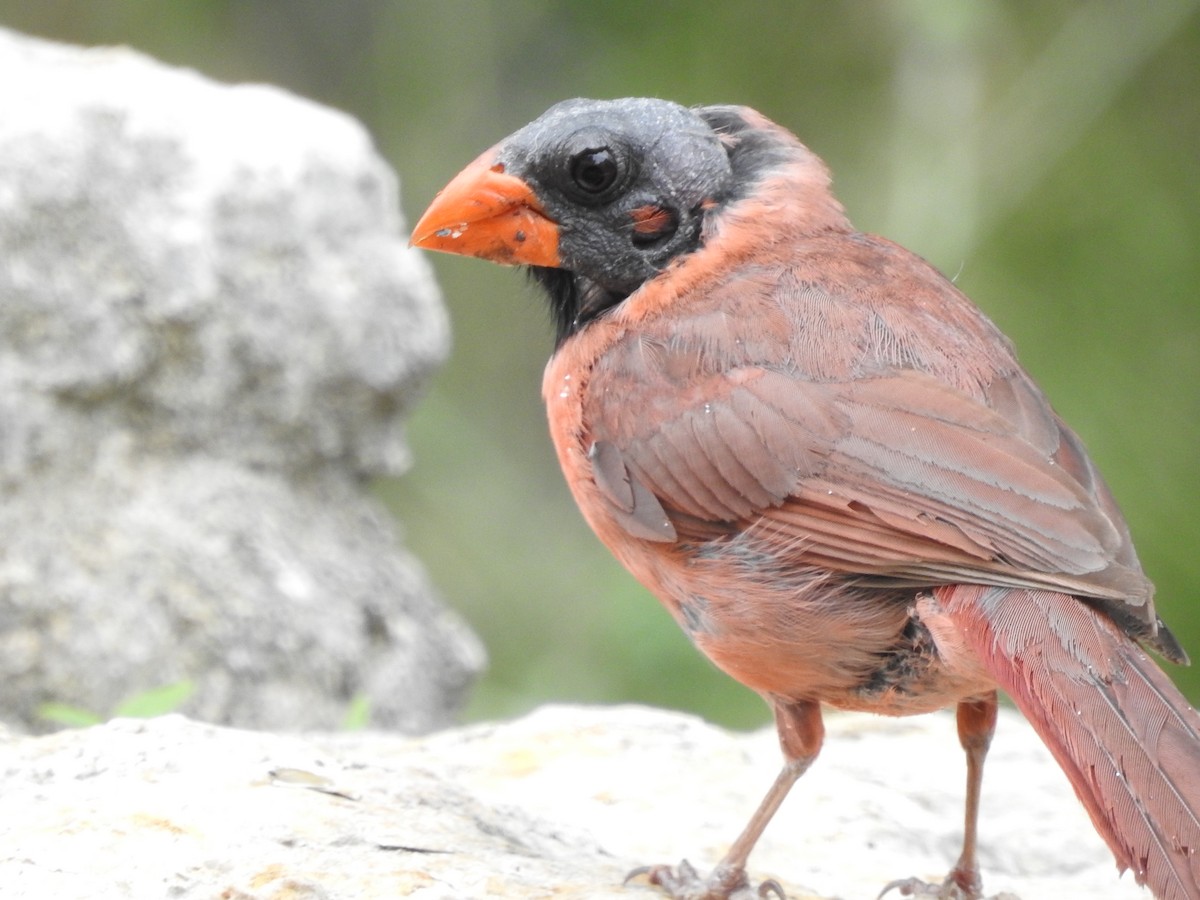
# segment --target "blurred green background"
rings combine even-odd
[[[267,81],[345,110],[363,120],[401,176],[405,212],[411,222],[441,185],[477,153],[564,97],[654,95],[687,103],[744,102],[793,129],[831,165],[840,196],[858,227],[899,240],[946,271],[1014,339],[1024,362],[1086,442],[1128,515],[1146,569],[1158,586],[1162,614],[1200,660],[1200,67],[1200,4],[1191,0],[1140,2],[1007,2],[976,0],[715,3],[512,0],[508,2],[368,2],[364,0],[0,0],[0,25],[79,43],[122,43],[225,80]],[[453,318],[456,349],[410,425],[416,465],[406,478],[378,486],[446,599],[467,616],[488,644],[493,663],[468,712],[472,718],[513,714],[547,700],[640,701],[694,710],[729,725],[766,722],[765,706],[702,660],[657,605],[594,541],[565,491],[546,434],[538,389],[551,337],[540,299],[520,275],[479,262],[445,257],[433,260]],[[1199,667],[1171,672],[1200,700]]]

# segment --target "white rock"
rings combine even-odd
[[[417,740],[371,733],[291,736],[234,731],[172,717],[144,722],[116,721],[94,729],[0,742],[0,880],[5,897],[104,898],[418,898],[428,900],[490,898],[650,898],[662,896],[644,884],[621,885],[624,874],[641,863],[674,863],[684,855],[703,870],[711,867],[746,821],[780,762],[773,734],[733,735],[681,714],[640,708],[548,707],[516,722],[468,727]],[[867,900],[897,876],[942,877],[956,857],[960,838],[963,766],[951,716],[929,716],[901,721],[831,714],[825,753],[796,787],[750,861],[755,878],[778,878],[793,900],[815,897]],[[982,828],[985,887],[1031,900],[1148,898],[1126,878],[1122,878],[1045,749],[1016,713],[1004,712],[987,769]]]

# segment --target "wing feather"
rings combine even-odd
[[[1120,512],[1079,442],[1017,363],[1008,342],[982,314],[927,264],[891,243],[862,234],[795,241],[783,259],[778,248],[739,262],[740,268],[685,294],[644,292],[633,327],[608,343],[590,371],[582,418],[592,439],[614,443],[631,478],[656,496],[683,541],[703,542],[734,532],[757,531],[784,563],[816,565],[895,584],[920,585],[963,582],[1053,589],[1106,600],[1155,632],[1151,586],[1142,573]]]
[[[890,583],[918,585],[957,581],[1024,587],[1046,587],[1107,599],[1136,598],[1149,590],[1139,571],[1115,562],[1126,536],[1096,493],[1093,470],[1068,449],[1070,465],[1056,464],[1064,439],[1054,440],[1041,410],[1007,417],[979,400],[914,369],[840,383],[810,381],[791,373],[748,366],[704,374],[705,384],[690,383],[686,402],[665,422],[593,417],[592,431],[617,445],[632,477],[652,491],[667,512],[696,522],[674,521],[680,537],[712,537],[711,523],[740,523],[740,527],[755,528],[795,560]],[[1010,414],[1039,395],[1006,385],[1001,389]],[[670,408],[659,394],[657,409]]]

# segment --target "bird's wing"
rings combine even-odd
[[[1092,482],[1093,471],[1077,440],[1059,424],[1053,449],[1044,434],[1033,443],[1022,434],[1022,405],[1042,404],[1026,411],[1028,421],[1058,423],[1037,393],[1001,389],[1011,408],[1002,413],[918,370],[900,368],[878,376],[835,382],[811,381],[785,370],[748,365],[675,377],[661,370],[623,381],[616,397],[597,378],[586,410],[598,483],[615,505],[630,509],[638,496],[650,522],[665,511],[673,535],[683,540],[708,538],[725,530],[747,531],[778,557],[898,584],[919,585],[960,582],[1047,588],[1140,605],[1149,601],[1149,584],[1137,569],[1114,561],[1126,540],[1124,525],[1110,517]]]

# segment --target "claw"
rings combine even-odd
[[[653,866],[643,865],[630,870],[625,876],[622,882],[622,886],[628,886],[630,882],[642,876],[649,876],[653,870]]]
[[[876,900],[880,900],[891,891],[898,890],[901,895],[906,897],[925,898],[929,900],[977,900],[982,895],[977,891],[964,889],[951,875],[945,882],[939,885],[931,884],[914,877],[895,880],[887,884],[877,896]]]
[[[664,865],[646,865],[637,867],[630,871],[625,877],[622,884],[627,885],[633,880],[644,876],[650,884],[662,887],[674,896],[676,891],[699,884],[701,880],[698,873],[692,865],[685,858],[675,867]]]
[[[894,880],[885,885],[879,894],[877,895],[876,900],[882,900],[889,893],[894,890],[898,890],[902,896],[912,896],[919,885],[921,889],[929,887],[926,883],[922,882],[915,878],[907,878]]]
[[[773,893],[780,900],[787,900],[786,895],[781,885],[775,879],[769,879],[762,882],[758,887],[757,892],[760,899],[763,900],[767,897],[768,893]]]
[[[778,900],[788,900],[780,883],[770,878],[752,889],[743,869],[719,865],[706,879],[701,877],[694,867],[684,859],[678,866],[657,865],[636,867],[627,874],[623,884],[627,884],[632,880],[643,877],[651,884],[663,889],[672,900],[766,900],[772,895]]]

